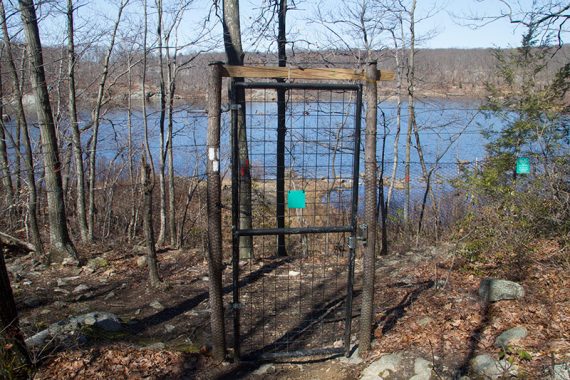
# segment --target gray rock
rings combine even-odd
[[[106,267],[110,264],[108,262],[105,258],[101,257],[97,257],[89,260],[86,265],[89,268],[95,271],[95,270]]]
[[[65,266],[75,266],[79,263],[75,259],[67,257],[64,258],[57,255],[50,254],[50,262],[55,263],[60,263]]]
[[[503,348],[516,342],[526,337],[528,333],[527,329],[521,326],[518,326],[505,331],[498,336],[495,341],[495,346],[499,348]]]
[[[479,376],[490,379],[497,379],[509,375],[516,376],[518,371],[517,366],[512,364],[505,360],[496,360],[489,355],[483,354],[472,359],[471,364],[471,369],[473,373]]]
[[[158,301],[156,300],[152,302],[148,305],[154,309],[159,310],[164,310],[164,306]]]
[[[431,317],[427,317],[427,316],[421,319],[417,322],[419,326],[424,327],[430,324],[433,320]]]
[[[88,286],[84,284],[81,284],[74,288],[72,292],[75,294],[81,293],[85,291],[89,290],[89,286]]]
[[[26,339],[26,343],[30,348],[41,347],[50,344],[54,344],[72,336],[81,335],[76,333],[83,327],[88,326],[110,332],[117,332],[123,330],[123,325],[117,316],[111,313],[103,312],[92,312],[57,322],[51,325],[46,329]]]
[[[146,266],[147,259],[146,256],[138,256],[136,260],[136,265],[141,268]]]
[[[170,333],[175,330],[175,326],[171,324],[166,324],[165,327],[165,331],[168,333]]]
[[[108,300],[114,297],[115,297],[115,295],[114,291],[112,291],[108,293],[104,298],[104,300]]]
[[[106,312],[97,312],[93,313],[89,313],[97,320],[94,326],[102,330],[110,332],[117,332],[123,330],[123,325],[118,317],[114,314]]]
[[[85,325],[90,326],[94,326],[97,322],[96,318],[92,317],[94,316],[89,316],[84,319],[84,321]]]
[[[431,362],[423,358],[416,358],[414,362],[414,370],[415,374],[408,380],[430,380],[432,373],[432,368],[433,366]]]
[[[493,302],[504,300],[522,299],[525,294],[524,288],[519,284],[511,281],[488,278],[481,280],[479,291],[479,295],[484,301]]]
[[[399,366],[402,361],[403,357],[403,353],[391,353],[383,356],[379,359],[373,362],[363,371],[361,375],[360,380],[376,380],[384,378],[399,372]]]
[[[363,362],[363,360],[359,355],[359,349],[357,348],[352,354],[349,358],[345,357],[344,356],[339,359],[340,362],[343,363],[355,365],[359,364]]]
[[[254,371],[253,370],[252,375],[261,376],[262,376],[273,370],[274,367],[273,364],[268,363],[270,364],[266,364],[262,365]]]
[[[570,380],[570,363],[561,363],[563,364],[558,364],[553,366],[552,371],[553,369],[553,380]]]

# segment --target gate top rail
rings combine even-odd
[[[252,89],[287,89],[324,90],[357,91],[362,88],[362,84],[350,84],[316,83],[292,83],[270,82],[236,82],[234,86]]]
[[[221,76],[228,77],[253,78],[297,79],[314,80],[342,80],[365,81],[366,77],[363,69],[327,68],[297,68],[266,66],[242,66],[222,65]],[[377,77],[379,81],[391,81],[395,79],[395,72],[386,70],[378,70]]]

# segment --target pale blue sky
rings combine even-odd
[[[519,45],[523,28],[511,24],[504,18],[475,29],[466,25],[470,22],[465,17],[476,14],[488,16],[501,14],[501,0],[418,0],[416,18],[421,20],[416,27],[419,35],[434,32],[432,37],[420,43],[421,48],[467,48],[490,47],[510,47]],[[294,38],[307,41],[314,47],[326,47],[324,27],[309,21],[315,18],[315,7],[332,10],[333,14],[345,3],[340,0],[300,0],[297,9],[288,13],[288,28]],[[106,26],[110,28],[119,0],[79,0],[78,3],[87,5],[79,10],[79,15],[90,23],[95,23],[102,28]],[[196,24],[205,17],[211,5],[211,0],[194,0],[191,10],[187,14],[180,30],[182,39],[196,30]],[[252,50],[251,41],[256,39],[248,31],[248,26],[258,13],[261,0],[240,0],[242,16],[242,31],[244,35],[244,45],[247,50]],[[46,39],[51,41],[62,40],[65,23],[62,18],[51,17],[41,29]],[[142,12],[141,0],[131,0],[127,12],[133,20],[141,16]],[[532,0],[512,0],[524,8],[528,9]],[[391,45],[389,41],[383,42],[388,37],[380,37],[379,44]],[[297,47],[303,48],[310,45],[299,41]],[[219,24],[213,33],[221,36]],[[427,13],[433,14],[430,18],[423,19]],[[154,4],[154,0],[147,0],[149,4]],[[58,30],[62,31],[58,38]],[[169,0],[163,0],[166,4]]]

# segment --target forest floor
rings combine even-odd
[[[544,379],[553,363],[570,362],[570,274],[568,247],[562,247],[555,241],[539,241],[526,252],[470,262],[454,244],[413,250],[403,250],[378,259],[376,280],[375,337],[373,348],[360,364],[337,357],[296,359],[277,363],[218,363],[209,356],[209,322],[207,262],[199,250],[162,250],[159,254],[160,272],[165,284],[159,291],[147,287],[147,268],[141,264],[142,250],[117,246],[80,247],[83,257],[102,258],[82,267],[59,265],[44,266],[29,255],[7,254],[7,262],[25,336],[31,336],[51,324],[69,317],[93,311],[111,312],[119,316],[126,326],[125,332],[91,336],[89,340],[70,341],[33,353],[40,362],[34,379],[120,379],[124,378],[171,379],[273,378],[278,379],[355,379],[368,364],[386,353],[407,352],[428,359],[433,365],[435,378],[452,378],[453,374],[466,373],[471,359],[480,353],[487,353],[496,358],[504,357],[519,366],[519,378]],[[480,280],[487,276],[516,281],[524,286],[526,294],[522,300],[502,301],[487,305],[481,302],[477,294]],[[495,337],[513,326],[523,326],[530,332],[507,353],[494,346]],[[223,276],[232,276],[228,265]],[[360,299],[355,299],[355,310],[360,307]]]

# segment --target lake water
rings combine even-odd
[[[428,99],[416,103],[416,116],[425,158],[428,168],[436,167],[436,178],[451,178],[458,173],[458,162],[474,162],[485,157],[485,140],[481,134],[481,126],[493,124],[500,126],[499,120],[486,117],[478,111],[479,104],[475,101],[466,101],[443,99]],[[354,107],[349,103],[339,108],[335,105],[308,102],[291,104],[288,108],[287,138],[299,152],[301,142],[306,147],[311,135],[322,133],[326,119],[315,117],[319,114],[328,115],[330,125],[343,125],[339,135],[334,137],[341,143],[334,143],[345,153],[351,153]],[[205,175],[207,115],[204,111],[186,107],[178,107],[175,112],[173,142],[175,158],[175,173],[179,176]],[[247,108],[252,165],[263,165],[256,162],[255,157],[263,157],[266,167],[274,167],[275,163],[267,157],[273,157],[276,128],[275,103],[250,102]],[[127,142],[127,111],[122,109],[116,109],[105,114],[102,119],[98,144],[99,162],[101,168],[112,162],[126,174],[128,157]],[[405,138],[407,118],[406,103],[402,104],[401,130],[398,157],[394,157],[394,143],[396,136],[396,102],[386,101],[379,105],[378,144],[378,157],[382,156],[384,146],[384,164],[386,176],[390,175],[394,160],[399,162],[396,177],[400,182],[404,180],[404,170]],[[151,148],[155,162],[159,157],[159,111],[150,107],[148,121],[150,130]],[[139,158],[143,143],[142,117],[140,111],[132,113],[133,146],[135,150],[135,161]],[[223,113],[222,142],[222,171],[229,175],[229,111]],[[421,172],[417,150],[412,148],[411,182],[420,195],[424,185],[420,182]],[[306,156],[303,166],[318,166],[318,161],[331,147],[312,147],[314,154]],[[304,125],[303,140],[293,141],[298,133],[296,129],[302,117]],[[294,166],[295,155],[292,147],[285,164]],[[347,166],[346,155],[339,154],[337,159],[346,160],[337,167]],[[33,139],[37,145],[37,128],[32,128]],[[86,144],[91,134],[86,131],[82,137]],[[264,176],[271,178],[275,174],[268,168]],[[317,177],[324,174],[317,170],[311,174]],[[337,169],[336,175],[342,177],[342,169]],[[321,127],[316,124],[310,120],[319,120]],[[90,115],[84,114],[83,119],[88,120]],[[8,125],[13,132],[14,122]]]

